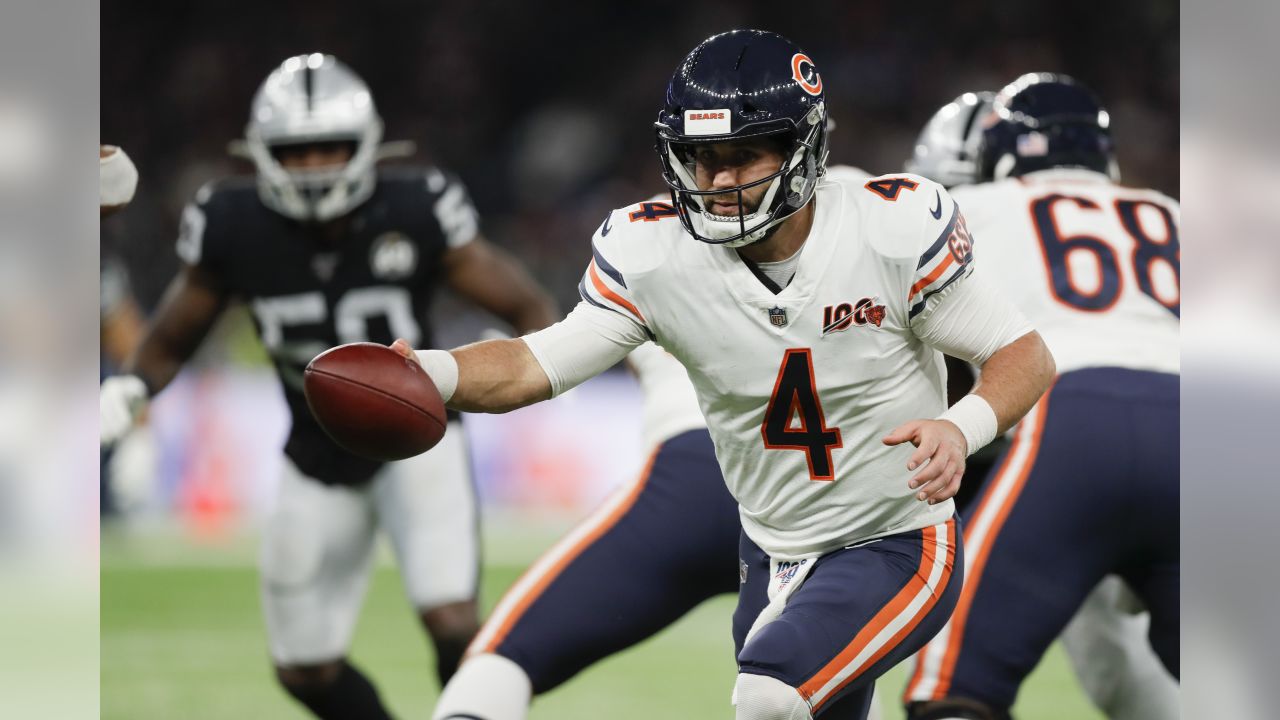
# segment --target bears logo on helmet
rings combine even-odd
[[[792,59],[793,78],[808,94],[816,96],[821,94],[823,89],[822,80],[816,69],[815,63],[804,53],[796,53]]]
[[[826,165],[828,121],[824,100],[822,79],[813,60],[790,41],[774,33],[757,30],[736,30],[709,37],[686,56],[672,77],[656,125],[656,147],[674,206],[685,229],[696,239],[709,243],[737,247],[755,242],[810,201]],[[776,172],[752,182],[728,188],[700,190],[695,179],[695,150],[698,145],[764,137],[777,138],[783,153],[783,163]],[[707,206],[709,196],[731,196],[737,194],[739,214],[731,216],[713,214]],[[758,207],[748,213],[743,201],[743,191],[761,186],[766,188]]]

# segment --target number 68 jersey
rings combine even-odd
[[[1032,318],[1054,356],[1060,373],[1087,367],[1109,366],[1169,373],[1179,373],[1180,255],[1177,202],[1155,191],[1119,186],[1102,174],[1088,170],[1059,168],[1031,173],[1018,178],[954,189],[956,199],[964,205],[970,226],[984,239],[979,253],[984,268],[1023,313]]]
[[[826,177],[816,190],[814,222],[790,284],[775,294],[732,249],[699,242],[686,234],[671,205],[650,201],[614,211],[593,238],[593,257],[580,287],[585,302],[629,317],[685,365],[695,388],[729,488],[737,500],[745,533],[772,557],[786,559],[809,557],[873,538],[937,524],[954,514],[951,500],[931,506],[914,498],[906,465],[914,449],[910,444],[888,447],[880,440],[903,421],[937,417],[946,407],[943,356],[918,338],[912,327],[946,297],[946,289],[971,277],[971,241],[958,208],[941,186],[914,175],[864,179]]]

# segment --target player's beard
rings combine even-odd
[[[720,218],[736,218],[742,216],[751,216],[758,210],[764,194],[763,188],[758,197],[753,198],[744,192],[741,197],[741,206],[738,201],[738,193],[728,193],[722,196],[710,196],[706,201],[708,213]]]

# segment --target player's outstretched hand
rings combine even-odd
[[[910,487],[918,490],[916,498],[934,504],[953,497],[958,492],[965,467],[967,452],[966,440],[958,427],[949,421],[921,419],[907,422],[895,429],[882,440],[887,445],[897,445],[910,441],[917,449],[906,464],[910,471],[923,467],[909,482]]]
[[[399,338],[392,343],[391,349],[407,359],[411,359],[415,362],[420,362],[411,345],[406,340]]]

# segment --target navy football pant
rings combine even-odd
[[[957,698],[975,700],[1002,714],[1009,711],[1020,685],[1093,588],[1110,572],[1122,576],[1151,612],[1150,638],[1157,655],[1176,678],[1179,670],[1179,378],[1174,375],[1114,368],[1096,368],[1065,373],[1019,426],[1015,440],[987,482],[975,505],[965,509],[966,583],[953,618],[919,656],[904,699],[908,703]]]
[[[592,664],[650,637],[711,596],[738,591],[737,543],[740,532],[737,505],[726,489],[708,432],[704,429],[683,433],[662,444],[651,457],[639,481],[619,493],[532,566],[499,603],[469,652],[493,652],[514,661],[529,675],[535,695],[549,691]]]
[[[778,617],[760,628],[748,642],[745,637],[768,602],[767,591],[771,579],[769,557],[743,533],[740,551],[746,574],[733,623],[740,672],[773,677],[797,689],[815,716],[824,720],[862,720],[870,707],[875,679],[922,647],[946,623],[960,593],[963,573],[963,554],[955,519],[942,524],[894,535],[836,551],[818,558],[801,585],[792,593]]]

